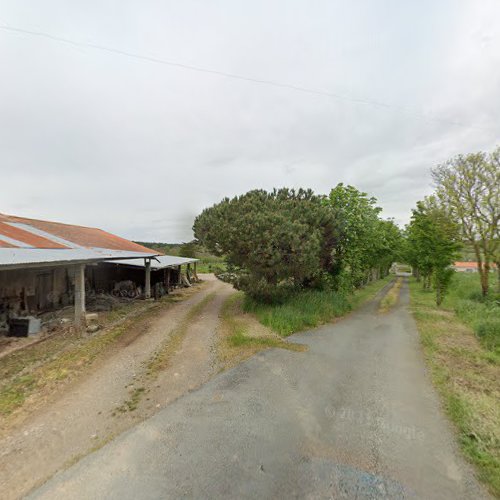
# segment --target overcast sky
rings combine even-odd
[[[257,188],[308,187],[325,194],[339,182],[350,183],[377,197],[385,215],[405,224],[415,202],[432,191],[428,169],[456,154],[500,146],[500,2],[496,0],[360,0],[352,1],[262,0],[104,1],[0,0],[0,25],[22,29],[187,65],[316,90],[338,96],[330,97],[137,59],[102,50],[0,29],[0,212],[99,227],[132,239],[170,242],[191,240],[193,219],[199,211],[223,198]]]

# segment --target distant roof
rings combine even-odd
[[[472,262],[461,261],[459,262],[454,262],[454,267],[461,268],[472,268],[477,269],[478,267],[478,262],[476,262],[472,261]],[[496,268],[496,264],[494,263],[490,263],[490,268]]]
[[[478,263],[476,262],[454,262],[454,266],[456,267],[463,268],[476,268],[478,267]]]
[[[157,270],[196,262],[200,259],[177,257],[178,256],[161,255],[151,259],[151,270]],[[142,259],[134,260],[136,259],[128,259],[124,260],[114,260],[113,263],[121,265],[136,267],[145,267],[145,261]]]
[[[38,264],[99,261],[114,259],[129,259],[156,256],[158,252],[138,244],[99,229],[20,217],[10,215],[0,214],[0,268],[31,266]]]

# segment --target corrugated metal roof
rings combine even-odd
[[[196,262],[200,259],[178,257],[176,256],[163,255],[155,257],[151,261],[151,270],[157,270]],[[136,267],[145,267],[145,263],[143,259],[137,259],[139,260],[131,259],[125,260],[116,260],[112,262],[116,264],[129,266]]]
[[[17,268],[25,266],[45,265],[78,262],[86,262],[116,259],[130,259],[155,256],[157,252],[99,229],[24,218],[0,214],[0,269]]]
[[[3,214],[0,214],[0,241],[22,248],[32,247],[40,249],[69,248],[81,247],[90,248],[104,248],[112,250],[118,250],[136,252],[153,253],[158,254],[150,249],[102,230],[94,228],[26,218]],[[18,244],[14,243],[14,239]]]
[[[37,248],[66,248],[65,246],[49,239],[49,238],[34,234],[22,228],[14,226],[14,225],[8,222],[0,222],[0,239],[17,246],[17,245],[22,248],[28,248],[32,247]]]
[[[15,245],[9,243],[5,241],[0,240],[0,248],[15,248]]]
[[[59,237],[41,230],[29,225],[21,223],[13,222],[8,222],[9,225],[20,229],[25,231],[31,234],[36,235],[49,240],[56,243],[60,244],[64,248],[82,248],[82,246]]]
[[[142,261],[145,256],[153,257],[155,253],[146,254],[143,252],[135,252],[94,248],[61,249],[11,248],[0,248],[0,268],[4,269],[54,264],[59,265],[64,263],[89,262],[97,262],[105,260],[110,261],[117,259],[123,260],[124,258],[131,259],[138,258]]]

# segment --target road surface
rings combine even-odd
[[[452,430],[444,417],[423,360],[415,324],[408,310],[408,286],[404,284],[400,302],[390,313],[377,314],[377,302],[370,303],[343,321],[294,336],[292,341],[309,345],[309,351],[269,350],[218,376],[197,390],[179,399],[152,418],[137,426],[51,480],[33,494],[31,498],[62,499],[253,498],[371,498],[476,499],[486,496],[458,452]]]

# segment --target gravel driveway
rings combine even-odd
[[[309,345],[307,353],[278,350],[266,351],[231,370],[216,377],[196,391],[180,398],[157,414],[57,476],[33,494],[31,498],[63,499],[250,498],[371,498],[476,499],[486,495],[457,451],[453,434],[442,412],[425,367],[414,322],[408,311],[408,286],[404,284],[399,304],[388,314],[378,315],[376,303],[371,303],[339,323],[294,336],[293,341]]]
[[[0,439],[0,499],[7,500],[18,498],[38,484],[42,483],[59,470],[109,439],[156,413],[168,403],[206,382],[214,371],[212,345],[215,341],[216,330],[221,305],[227,296],[235,292],[232,287],[209,276],[204,276],[206,283],[190,297],[177,304],[169,305],[149,317],[147,326],[131,328],[131,342],[117,341],[109,353],[95,363],[73,383],[61,389],[55,400],[51,401],[28,417],[20,426],[5,432]],[[168,367],[155,379],[142,380],[149,361],[159,346],[166,342],[192,309],[210,294],[215,294],[214,300],[207,304],[196,318],[191,319],[181,344],[173,354]],[[134,411],[118,411],[131,396],[133,386],[145,388],[143,395]]]

